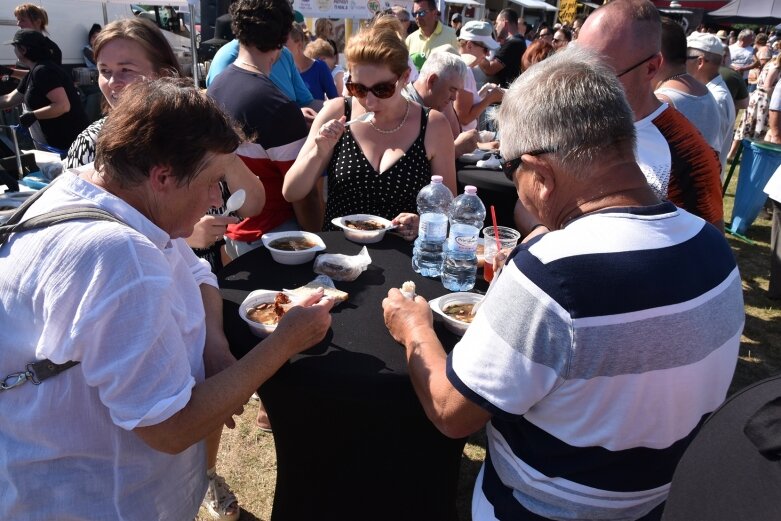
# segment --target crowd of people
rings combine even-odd
[[[514,9],[503,9],[492,22],[451,17],[446,26],[433,0],[415,0],[411,12],[397,6],[383,12],[347,41],[342,66],[330,21],[318,19],[312,39],[287,0],[236,0],[230,5],[232,40],[219,49],[209,69],[205,92],[183,78],[175,56],[159,27],[141,18],[114,21],[90,34],[87,56],[97,69],[106,115],[90,125],[46,35],[46,14],[21,9],[13,48],[26,71],[18,89],[0,99],[2,106],[25,103],[21,121],[36,139],[63,151],[65,172],[19,211],[15,232],[0,235],[1,376],[0,414],[15,421],[0,423],[0,516],[27,519],[193,519],[202,503],[215,519],[238,519],[240,502],[216,470],[220,434],[255,390],[292,356],[320,342],[329,330],[331,301],[319,291],[284,315],[275,331],[239,361],[231,355],[222,326],[222,303],[215,274],[227,263],[262,245],[261,235],[276,231],[328,231],[332,218],[361,212],[387,218],[408,242],[418,236],[417,193],[437,174],[456,193],[456,158],[477,148],[501,154],[503,172],[518,190],[514,225],[526,236],[519,248],[497,257],[497,278],[464,338],[448,355],[436,335],[428,302],[391,290],[381,306],[389,332],[405,348],[412,384],[431,423],[451,438],[487,429],[487,456],[474,488],[471,516],[475,521],[521,519],[660,519],[676,464],[706,417],[723,402],[734,371],[744,318],[740,273],[725,238],[720,178],[734,141],[768,131],[768,140],[781,139],[773,124],[780,63],[769,48],[748,52],[754,33],[740,32],[734,52],[723,40],[730,36],[701,30],[688,34],[646,0],[615,0],[568,25],[529,27]],[[225,216],[225,200],[241,188],[247,199],[239,211]],[[54,368],[39,378],[27,365],[41,359]],[[107,221],[79,217],[84,209],[103,211]],[[755,90],[748,94],[749,72],[759,67]],[[257,425],[272,430],[261,404]],[[736,111],[747,107],[743,122],[735,129]]]

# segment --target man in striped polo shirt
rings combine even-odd
[[[735,260],[721,232],[700,218],[657,198],[635,161],[633,115],[615,73],[588,50],[569,47],[525,72],[510,88],[499,112],[505,170],[515,183],[521,203],[538,224],[535,237],[514,249],[461,342],[447,355],[433,330],[431,313],[423,297],[408,301],[394,288],[382,305],[390,332],[406,349],[412,382],[428,416],[443,433],[455,437],[467,436],[486,425],[488,443],[486,460],[475,485],[472,508],[473,520],[659,520],[676,464],[704,418],[723,401],[734,371],[744,318],[741,282]]]

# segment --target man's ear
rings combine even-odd
[[[434,87],[438,80],[438,78],[437,74],[431,74],[427,77],[426,81],[426,85],[427,89],[429,92],[433,91]]]
[[[173,177],[170,166],[165,165],[156,165],[151,168],[149,172],[149,177],[151,186],[155,192],[165,192],[169,191],[177,186],[177,180]]]
[[[655,56],[648,61],[645,68],[649,81],[656,76],[660,69],[662,65],[663,58],[662,58],[661,52]]]
[[[555,178],[553,169],[550,163],[544,157],[524,154],[522,159],[524,164],[528,170],[531,170],[540,188],[539,195],[543,201],[549,200],[556,188]]]

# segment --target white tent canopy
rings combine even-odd
[[[541,0],[511,0],[512,2],[517,4],[527,9],[543,10],[548,11],[558,11],[558,8]]]
[[[482,6],[483,4],[474,0],[445,0],[446,3],[453,4],[461,5],[478,6]]]

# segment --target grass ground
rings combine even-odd
[[[769,300],[766,295],[768,285],[770,221],[760,216],[748,232],[750,242],[726,235],[736,257],[742,276],[745,302],[746,322],[736,371],[731,387],[730,394],[752,383],[778,373],[781,365],[781,302]],[[258,403],[252,400],[238,420],[236,429],[224,431],[218,465],[218,469],[239,497],[242,508],[241,520],[269,520],[274,493],[276,465],[272,435],[263,433],[254,427]],[[485,456],[485,440],[481,432],[471,438],[464,451],[459,489],[459,513],[462,521],[470,521],[470,498],[475,477]],[[731,217],[736,182],[733,181],[724,200],[726,221]],[[199,520],[206,521],[210,519],[202,508]]]

